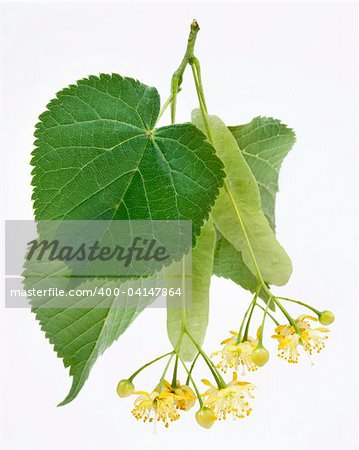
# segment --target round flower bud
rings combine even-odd
[[[329,325],[334,322],[335,318],[334,314],[332,312],[328,310],[324,310],[324,311],[320,313],[319,318],[319,322],[323,325]]]
[[[122,381],[121,379],[117,386],[117,394],[121,397],[127,397],[131,395],[134,391],[135,388],[132,382],[128,380],[124,379]]]
[[[213,410],[207,407],[200,407],[202,408],[198,410],[195,415],[196,420],[199,425],[207,429],[211,428],[217,418]]]
[[[269,358],[269,353],[267,349],[262,346],[261,346],[254,349],[251,354],[251,358],[254,363],[258,366],[263,366],[268,362]]]

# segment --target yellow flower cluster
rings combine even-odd
[[[241,367],[243,371],[251,372],[266,364],[269,359],[269,352],[262,344],[264,323],[264,319],[255,339],[247,336],[248,329],[247,325],[244,339],[239,339],[238,334],[232,331],[230,337],[221,342],[222,348],[211,355],[220,359],[216,366],[187,331],[187,333],[198,349],[198,354],[189,370],[175,350],[155,359],[138,370],[127,380],[121,380],[117,387],[119,397],[127,397],[133,394],[137,395],[132,412],[134,417],[145,422],[163,422],[166,428],[170,422],[177,421],[180,417],[180,412],[190,410],[198,399],[200,407],[195,416],[199,425],[205,428],[209,428],[218,420],[223,420],[230,416],[241,419],[247,417],[252,411],[250,404],[255,387],[252,383],[245,381],[239,381],[237,371]],[[315,351],[319,353],[324,347],[329,330],[321,326],[312,326],[319,321],[321,325],[328,325],[334,321],[334,315],[329,311],[317,312],[318,319],[310,315],[301,315],[295,320],[284,310],[289,323],[284,325],[278,325],[277,321],[273,319],[276,323],[275,333],[272,337],[278,341],[279,356],[291,363],[297,363],[300,353],[300,346],[309,356]],[[164,357],[171,355],[160,382],[152,392],[136,391],[132,380],[142,369]],[[208,388],[201,395],[192,376],[192,370],[200,354],[215,379],[216,385],[205,379],[201,380]],[[188,375],[187,383],[183,385],[178,381],[170,383],[163,378],[175,354],[176,360],[172,379],[176,381],[178,360],[181,360]],[[231,382],[225,382],[218,369],[225,372],[231,369],[233,373]],[[188,384],[191,380],[196,394]]]

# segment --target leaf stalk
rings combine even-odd
[[[171,85],[171,123],[173,124],[175,121],[176,112],[177,94],[180,92],[183,79],[183,75],[187,66],[194,58],[194,48],[198,32],[200,29],[197,21],[193,20],[190,27],[190,31],[187,43],[187,47],[183,58],[179,66],[172,76]]]

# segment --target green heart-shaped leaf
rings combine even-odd
[[[40,118],[35,135],[37,139],[32,161],[34,167],[32,183],[35,187],[33,195],[36,219],[96,220],[128,219],[179,220],[192,220],[194,241],[203,223],[207,219],[224,177],[223,166],[203,134],[191,123],[167,126],[155,130],[160,106],[160,99],[157,90],[132,79],[114,75],[90,76],[59,92],[56,99],[52,100]]]

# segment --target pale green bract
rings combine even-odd
[[[244,262],[255,276],[257,272],[249,248],[245,240],[240,221],[242,221],[263,279],[269,284],[284,285],[288,280],[292,271],[291,261],[286,253],[277,240],[262,210],[260,195],[256,181],[239,149],[235,139],[224,123],[217,116],[209,116],[208,120],[217,154],[224,164],[227,177],[226,179],[228,190],[222,189],[212,212],[212,216],[215,224],[222,234],[234,247],[238,251],[242,252]],[[200,129],[205,130],[200,110],[195,110],[192,115],[192,120]]]
[[[285,157],[291,149],[295,142],[295,134],[293,130],[278,120],[270,117],[255,117],[249,124],[228,127],[235,138],[239,147],[257,182],[261,196],[262,209],[271,227],[275,230],[275,204],[278,187],[279,170]],[[222,235],[217,243],[213,271],[215,275],[230,279],[251,292],[255,292],[257,285],[257,280],[244,264],[242,254],[235,249]],[[263,291],[259,296],[266,298]]]
[[[207,220],[224,178],[223,165],[202,133],[191,123],[155,128],[159,113],[160,99],[157,90],[132,79],[114,75],[92,76],[60,91],[41,116],[35,134],[36,138],[32,161],[34,190],[33,197],[36,220],[192,220],[192,239],[194,244],[203,224]],[[146,304],[138,304],[126,309],[126,299],[120,300],[114,298],[113,302],[124,301],[120,308],[81,308],[81,300],[67,309],[37,308],[33,310],[43,329],[73,377],[73,384],[70,392],[62,404],[72,401],[83,385],[96,359],[129,325]]]
[[[273,230],[275,229],[275,203],[278,190],[278,178],[282,162],[294,144],[296,139],[294,131],[276,119],[268,117],[256,117],[249,124],[228,127],[236,139],[237,143],[257,182],[260,191],[262,208]],[[222,235],[217,243],[214,264],[214,274],[230,279],[251,292],[255,292],[257,285],[257,280],[244,264],[242,254],[235,249]],[[263,292],[259,295],[263,296]]]
[[[167,329],[170,340],[175,347],[183,325],[189,331],[200,346],[204,341],[208,322],[209,308],[209,292],[211,277],[213,269],[213,262],[216,239],[216,233],[212,222],[210,219],[202,229],[200,235],[197,240],[196,246],[192,252],[192,275],[190,283],[184,277],[184,289],[185,295],[183,304],[179,304],[177,300],[172,297],[167,297]],[[180,355],[187,361],[191,361],[197,353],[197,349],[187,335],[184,335],[180,350]]]

